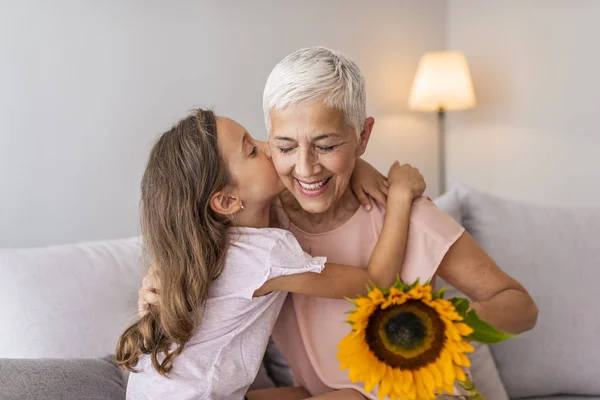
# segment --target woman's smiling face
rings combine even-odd
[[[360,143],[355,129],[346,122],[343,111],[329,107],[320,102],[306,105],[291,105],[283,109],[274,109],[270,110],[271,122],[271,130],[269,136],[269,144],[272,159],[278,174],[286,189],[292,193],[304,210],[315,214],[327,211],[341,198],[347,189],[357,158],[364,150],[369,135],[364,135]],[[369,133],[372,126],[372,118],[365,124]]]

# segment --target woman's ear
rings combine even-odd
[[[371,134],[375,121],[373,117],[368,117],[365,122],[359,137],[359,144],[357,150],[357,155],[362,156],[366,150],[367,145],[370,138]]]
[[[224,191],[219,191],[212,195],[210,202],[210,206],[213,211],[221,215],[228,216],[236,213],[241,210],[243,206],[242,201],[238,198]]]

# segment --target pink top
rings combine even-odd
[[[337,358],[337,345],[351,330],[344,314],[353,308],[349,301],[313,297],[297,294],[292,294],[287,297],[272,334],[276,343],[289,363],[297,384],[302,386],[314,396],[329,392],[335,389],[354,388],[372,399],[377,399],[377,389],[370,393],[364,393],[364,383],[351,383],[345,370],[340,370]],[[464,228],[446,214],[435,207],[431,200],[423,197],[414,201],[411,213],[407,248],[400,276],[405,282],[413,283],[418,277],[422,283],[433,277],[441,261],[450,247],[464,233]],[[324,233],[313,234],[305,232],[293,225],[281,210],[279,217],[282,227],[292,232],[305,251],[313,255],[326,256],[329,262],[366,268],[382,228],[386,210],[374,206],[370,213],[361,208],[342,226]]]

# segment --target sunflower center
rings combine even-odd
[[[407,349],[416,349],[422,346],[424,340],[427,333],[427,330],[423,322],[418,316],[411,312],[401,312],[392,316],[391,316],[385,324],[384,328],[388,341],[393,345],[400,346]]]
[[[418,300],[410,300],[400,305],[393,305],[385,309],[377,309],[370,315],[367,327],[365,331],[365,340],[372,353],[381,361],[393,367],[412,370],[417,370],[422,367],[437,360],[445,343],[445,326],[435,310]]]

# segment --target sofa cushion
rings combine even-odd
[[[600,395],[600,349],[596,341],[600,334],[600,319],[596,318],[597,285],[600,280],[600,209],[584,208],[551,208],[522,204],[483,194],[457,184],[454,189],[459,199],[463,225],[504,271],[518,280],[528,289],[540,309],[540,313],[536,328],[513,339],[493,346],[492,350],[505,386],[511,399],[533,396],[550,396],[562,393],[578,395]]]
[[[67,245],[33,249],[0,250],[0,324],[0,358],[90,358],[101,357],[114,352],[117,339],[124,329],[135,320],[137,307],[137,294],[144,272],[141,261],[141,244],[138,238]]]
[[[137,294],[145,270],[141,258],[141,238],[126,239],[83,243],[32,249],[0,249],[0,327],[0,358],[94,358],[114,353],[117,339],[127,326],[136,320]],[[262,366],[252,388],[261,389],[285,385],[291,380],[287,366],[271,343]]]
[[[125,400],[126,384],[118,368],[112,363],[106,360],[98,359],[39,359],[35,360],[25,359],[0,359],[0,397],[4,400],[45,400],[50,399],[73,400],[87,399],[100,400]]]
[[[600,397],[594,396],[581,396],[561,395],[555,395],[557,396],[543,397],[537,397],[520,399],[523,400],[600,400]]]

